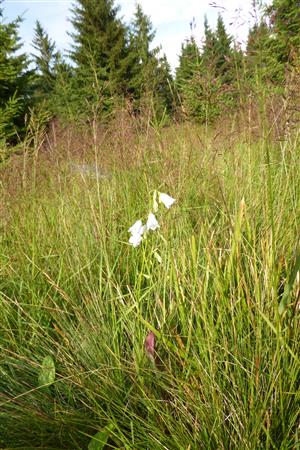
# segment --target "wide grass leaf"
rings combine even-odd
[[[295,280],[296,280],[297,274],[300,270],[300,251],[299,251],[293,268],[290,274],[289,278],[285,287],[284,293],[278,309],[279,310],[279,314],[282,315],[285,311],[288,305]]]
[[[51,356],[46,356],[43,360],[41,370],[39,374],[38,381],[39,386],[49,386],[54,383],[55,379],[55,372],[56,374],[55,368],[55,364]]]
[[[108,424],[103,430],[96,433],[92,438],[88,446],[88,450],[102,450],[105,446],[112,431],[114,427],[113,424]]]

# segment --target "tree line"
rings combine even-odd
[[[36,21],[31,55],[22,53],[22,43],[19,35],[20,17],[8,23],[3,20],[4,14],[0,1],[0,143],[14,143],[23,137],[26,127],[26,121],[34,109],[48,112],[46,117],[56,117],[63,121],[86,121],[92,118],[106,122],[119,107],[126,107],[131,115],[140,116],[146,113],[160,122],[173,117],[201,122],[212,121],[222,113],[238,106],[249,92],[266,85],[270,89],[284,89],[287,69],[299,67],[300,45],[300,0],[274,0],[270,6],[264,8],[264,12],[249,31],[246,49],[242,50],[239,45],[227,31],[221,13],[218,17],[216,28],[212,29],[205,17],[203,43],[199,46],[194,36],[194,22],[191,23],[190,37],[182,44],[178,67],[173,75],[165,54],[161,55],[160,48],[152,46],[155,33],[150,19],[144,12],[140,4],[136,5],[134,15],[129,25],[124,23],[119,17],[119,8],[113,0],[76,0],[71,10],[71,22],[73,26],[71,49],[67,57],[60,52],[40,22]]]

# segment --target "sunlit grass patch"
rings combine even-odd
[[[107,448],[154,449],[198,449],[204,448],[295,449],[299,443],[299,290],[297,274],[293,277],[299,249],[299,149],[292,147],[280,152],[280,147],[264,141],[249,145],[239,141],[232,150],[215,155],[211,147],[195,148],[195,139],[184,132],[180,138],[178,131],[174,135],[161,136],[163,151],[147,155],[145,147],[140,149],[145,155],[139,166],[128,170],[115,169],[109,179],[73,177],[64,168],[59,176],[47,176],[11,202],[10,217],[1,231],[0,252],[1,326],[0,399],[0,444],[5,448],[87,448],[93,436],[105,436]],[[136,249],[129,245],[128,229],[138,217],[149,227],[147,236]],[[177,201],[169,210],[164,207],[158,214],[151,194],[156,190],[170,193]],[[145,341],[150,336],[153,341],[145,349]],[[41,383],[43,377],[51,380],[51,384]],[[269,162],[264,156],[269,144]],[[278,307],[285,297],[283,312]]]

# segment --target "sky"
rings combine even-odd
[[[203,26],[204,16],[207,15],[210,26],[214,28],[217,19],[218,11],[222,13],[228,32],[236,38],[244,48],[247,37],[249,27],[255,20],[255,14],[252,6],[253,0],[221,0],[217,1],[205,0],[139,0],[145,13],[150,16],[156,34],[153,46],[162,46],[162,53],[166,54],[173,71],[177,65],[182,43],[191,35],[190,22],[194,21],[193,34],[200,46],[203,38]],[[18,16],[22,16],[23,21],[20,27],[20,34],[24,45],[23,50],[29,53],[33,52],[31,45],[34,33],[35,21],[38,19],[49,35],[56,43],[58,49],[66,52],[70,46],[71,38],[67,35],[72,29],[70,8],[74,2],[70,0],[4,0],[2,5],[4,21],[10,21]],[[120,6],[120,15],[126,23],[130,22],[135,8],[136,0],[116,0],[115,4]]]

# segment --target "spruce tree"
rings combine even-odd
[[[36,87],[43,95],[50,94],[53,89],[56,77],[57,64],[58,64],[60,57],[59,52],[56,51],[56,46],[42,26],[40,22],[37,19],[35,29],[35,33],[32,45],[35,51],[32,55],[35,65],[36,75],[37,73]]]
[[[146,64],[153,55],[157,52],[158,48],[151,50],[150,47],[152,42],[155,36],[155,32],[152,25],[150,18],[143,12],[141,5],[137,2],[136,8],[132,22],[130,31],[131,43],[137,55],[140,64]]]
[[[179,61],[179,66],[176,72],[176,85],[178,90],[182,108],[187,116],[202,122],[206,122],[213,119],[220,114],[223,110],[233,106],[236,97],[237,77],[237,70],[242,66],[241,57],[241,51],[237,49],[232,48],[233,39],[227,32],[221,15],[219,15],[215,32],[209,27],[207,17],[204,18],[204,37],[202,51],[199,50],[193,36],[183,44]]]
[[[284,63],[292,62],[300,57],[300,0],[273,0],[272,4],[265,10],[270,19],[271,30],[274,34],[273,48],[277,55],[279,62]]]
[[[231,77],[229,73],[232,72],[233,58],[233,51],[231,47],[233,40],[231,36],[227,33],[222,15],[218,14],[216,31],[212,31],[208,24],[207,17],[205,17],[204,24],[204,31],[205,35],[203,49],[203,61],[207,68],[213,73],[215,77],[222,77],[222,84],[226,83],[230,81]]]
[[[22,46],[18,32],[21,19],[18,18],[9,23],[4,23],[2,10],[0,7],[0,102],[0,140],[13,141],[21,134],[24,128],[24,119],[30,99],[30,78],[31,72],[27,70],[28,62],[26,55],[19,52]]]
[[[118,17],[119,8],[115,6],[113,0],[77,0],[72,10],[73,15],[71,21],[75,31],[70,35],[74,40],[70,56],[75,66],[74,71],[74,76],[70,78],[66,91],[70,91],[73,95],[66,99],[66,108],[69,112],[71,117],[80,117],[84,120],[97,116],[103,119],[110,115],[119,97],[123,96],[124,87],[128,72],[127,48],[126,43],[126,28]]]
[[[147,15],[145,15],[140,4],[137,4],[133,19],[130,26],[129,33],[129,54],[128,52],[130,72],[128,83],[128,93],[134,103],[134,109],[139,109],[140,107],[141,98],[149,93],[153,92],[154,72],[157,65],[156,55],[159,49],[150,50],[150,47],[155,35],[150,19]]]
[[[154,112],[156,116],[156,120],[161,121],[165,117],[169,115],[173,112],[175,100],[174,99],[174,82],[172,74],[170,65],[165,54],[160,57],[156,60],[158,61],[155,73],[155,79],[153,101],[154,108]]]
[[[49,36],[39,21],[36,20],[35,33],[32,45],[35,51],[32,55],[35,66],[35,70],[33,95],[35,106],[39,109],[45,109],[53,116],[58,117],[62,120],[75,118],[76,103],[78,99],[74,84],[74,69],[64,61],[62,54],[56,50],[56,44]]]
[[[232,70],[233,58],[233,54],[231,46],[233,40],[231,36],[227,33],[223,19],[220,13],[217,20],[217,26],[215,34],[215,58],[216,74],[223,77],[223,83],[231,81],[232,77]]]
[[[215,60],[216,42],[216,38],[215,34],[209,26],[207,16],[205,16],[204,19],[204,41],[202,49],[202,56],[203,60],[206,65],[213,63],[214,65]]]
[[[110,93],[118,92],[120,85],[127,69],[124,63],[126,56],[126,30],[118,16],[119,7],[114,6],[114,0],[77,0],[72,12],[73,16],[71,21],[75,30],[71,35],[74,41],[70,55],[77,68],[77,72],[81,77],[83,82],[85,77],[87,83],[94,83],[94,87],[99,83],[101,89],[105,83],[109,88]]]
[[[179,103],[180,109],[186,116],[195,118],[199,117],[201,106],[202,97],[199,91],[199,75],[201,71],[202,58],[201,58],[199,49],[194,37],[192,36],[184,42],[181,47],[181,53],[179,56],[179,65],[176,71],[176,87],[178,94]]]
[[[269,26],[264,18],[262,18],[259,23],[255,24],[249,31],[246,50],[246,65],[248,78],[253,80],[257,86],[263,87],[266,84],[272,84],[274,85],[282,83],[284,78],[284,65],[279,61],[277,53],[275,49],[276,45],[274,41],[274,36]]]
[[[170,112],[172,105],[172,81],[171,71],[165,55],[161,57],[159,55],[160,47],[151,48],[155,33],[150,18],[144,13],[140,4],[137,4],[133,19],[130,26],[128,56],[130,71],[128,82],[128,93],[131,98],[135,112],[141,111],[141,109],[150,107],[154,109],[154,114],[161,118],[164,111]]]
[[[176,83],[179,90],[184,90],[185,84],[191,80],[196,70],[198,69],[200,61],[200,52],[195,40],[193,36],[192,36],[184,42],[181,46],[181,53],[179,56],[179,65],[176,71]]]

